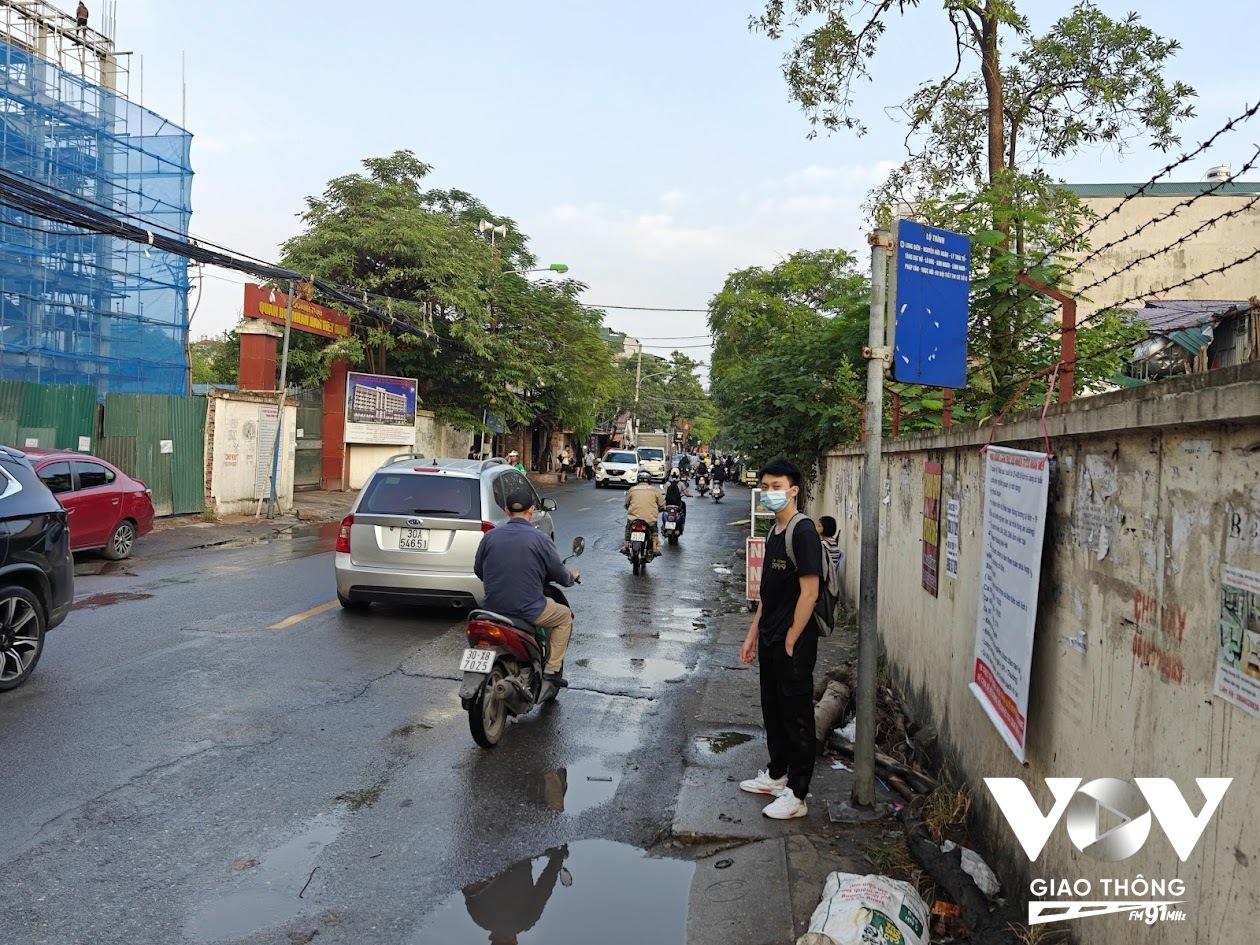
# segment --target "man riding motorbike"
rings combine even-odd
[[[682,497],[692,495],[681,478],[679,470],[675,469],[671,471],[668,485],[665,491],[665,507],[676,506],[681,510],[679,525],[685,524],[687,505]],[[659,517],[658,523],[662,532],[664,531],[664,511]]]
[[[519,486],[506,496],[509,522],[484,534],[475,557],[474,572],[484,585],[483,608],[505,617],[517,619],[549,631],[550,653],[544,670],[543,693],[552,695],[567,684],[561,674],[572,631],[574,617],[572,611],[547,598],[542,592],[548,581],[569,588],[581,577],[578,571],[565,568],[552,541],[531,525],[535,507],[535,497],[531,489]]]
[[[658,526],[658,517],[666,505],[665,498],[659,490],[650,483],[651,475],[647,470],[639,470],[636,484],[627,491],[625,502],[627,518],[622,554],[629,554],[631,525],[635,521],[642,521],[648,524],[653,548],[653,556],[660,556],[660,532]]]

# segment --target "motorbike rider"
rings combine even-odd
[[[679,470],[675,469],[670,472],[669,482],[665,492],[665,507],[676,506],[680,509],[680,517],[679,526],[685,524],[687,506],[682,496],[692,496],[681,478]],[[663,531],[664,513],[663,511],[658,519]]]
[[[629,554],[631,525],[636,520],[648,523],[654,556],[660,556],[658,518],[666,504],[664,495],[650,483],[650,473],[646,470],[639,470],[637,483],[626,492],[625,505],[627,512],[627,522],[625,530],[625,543],[622,550],[622,554]]]
[[[702,456],[698,461],[695,468],[695,477],[698,484],[700,479],[708,476],[708,468]]]
[[[531,525],[536,501],[533,490],[522,486],[512,490],[506,497],[507,524],[493,529],[482,537],[474,562],[474,572],[484,585],[483,609],[547,630],[550,641],[549,658],[544,668],[543,695],[568,685],[561,674],[572,631],[574,616],[572,612],[544,595],[544,588],[548,581],[568,588],[581,578],[577,569],[566,569],[552,541]]]

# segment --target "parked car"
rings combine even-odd
[[[596,472],[595,487],[601,488],[613,485],[622,485],[628,488],[636,483],[639,467],[637,454],[631,450],[609,450],[604,456]]]
[[[667,479],[668,466],[666,460],[665,449],[657,447],[640,447],[635,451],[639,466],[649,472],[653,481],[663,482]]]
[[[73,605],[73,569],[67,513],[45,486],[21,451],[0,446],[0,692],[18,687],[31,675],[42,653],[46,633],[62,623]]]
[[[519,487],[531,489],[537,502],[532,524],[554,540],[553,499],[539,499],[526,476],[503,460],[427,459],[410,453],[391,458],[373,473],[360,492],[348,516],[342,521],[336,546],[335,569],[338,601],[345,609],[364,610],[373,602],[407,603],[436,606],[470,607],[482,604],[484,588],[474,572],[474,559],[483,534],[509,520],[505,509],[508,493]]]
[[[71,551],[98,550],[111,560],[125,559],[130,555],[137,539],[153,531],[154,511],[151,491],[142,481],[132,478],[111,464],[99,458],[75,452],[38,449],[25,451],[36,472],[66,510],[70,528]]]

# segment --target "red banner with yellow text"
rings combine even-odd
[[[348,316],[298,297],[293,301],[292,329],[328,338],[337,339],[347,337],[350,333],[350,320]],[[245,284],[244,317],[261,319],[281,325],[285,325],[288,302],[288,294],[252,284]]]

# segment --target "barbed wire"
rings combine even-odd
[[[1260,146],[1252,156],[1235,175],[1228,179],[1219,181],[1178,204],[1165,214],[1154,217],[1140,225],[1133,231],[1115,239],[1087,255],[1060,274],[1060,278],[1065,280],[1081,270],[1091,260],[1126,241],[1139,235],[1144,231],[1175,216],[1180,210],[1188,208],[1199,200],[1214,194],[1227,185],[1234,182],[1234,178],[1244,175],[1260,162]],[[1101,280],[1086,287],[1072,290],[1078,295],[1106,280]]]
[[[1260,100],[1255,105],[1248,107],[1244,112],[1228,121],[1205,141],[1199,145],[1192,151],[1184,154],[1160,170],[1133,192],[1127,195],[1113,208],[1101,217],[1092,222],[1085,230],[1066,238],[1043,256],[1041,262],[1060,253],[1066,247],[1083,239],[1121,211],[1129,202],[1145,194],[1147,190],[1165,176],[1210,148],[1218,138],[1251,119],[1260,109]]]
[[[1223,265],[1158,289],[1145,292],[1118,302],[1110,304],[1077,323],[1077,330],[1109,312],[1125,310],[1134,303],[1143,302],[1148,298],[1162,296],[1200,281],[1204,281],[1212,276],[1223,274],[1237,267],[1260,257],[1260,247],[1247,254]]]
[[[1150,261],[1175,249],[1204,231],[1223,221],[1242,214],[1260,204],[1260,194],[1245,204],[1233,210],[1221,214],[1207,221],[1177,240],[1156,250],[1136,258],[1125,266],[1074,291],[1078,295],[1083,295],[1088,291],[1102,284],[1145,262]]]

